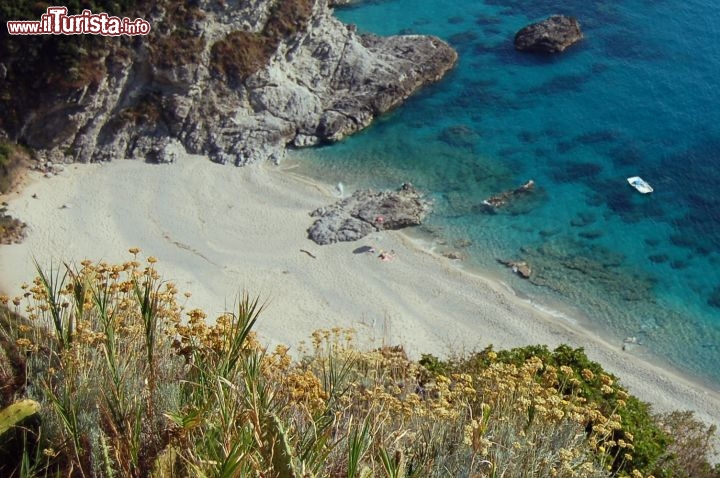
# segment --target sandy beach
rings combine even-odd
[[[662,368],[585,331],[571,321],[546,314],[516,296],[501,283],[460,270],[449,260],[422,249],[407,236],[397,232],[378,232],[359,242],[319,246],[307,239],[306,230],[312,222],[308,212],[337,200],[335,189],[293,174],[291,168],[263,165],[240,168],[218,165],[201,156],[186,156],[173,165],[151,165],[136,161],[116,161],[110,164],[70,165],[59,175],[48,178],[30,172],[22,189],[6,197],[9,212],[29,224],[28,236],[22,244],[0,247],[0,290],[12,295],[34,276],[33,257],[44,265],[66,261],[78,263],[85,258],[111,262],[129,260],[128,248],[136,246],[159,259],[158,269],[182,291],[193,293],[186,307],[201,307],[212,317],[231,307],[239,292],[245,290],[266,300],[267,306],[256,329],[268,344],[283,343],[294,345],[308,338],[313,330],[338,326],[355,328],[365,345],[402,344],[414,358],[426,352],[442,355],[485,348],[489,343],[501,348],[541,343],[553,347],[563,343],[584,347],[589,356],[617,375],[631,392],[654,405],[656,410],[691,409],[706,422],[720,425],[720,394]],[[361,246],[372,246],[377,250],[394,251],[393,261],[381,261],[376,253],[354,253]]]

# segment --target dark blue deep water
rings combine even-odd
[[[373,0],[335,11],[344,22],[357,24],[360,31],[385,35],[414,33],[438,35],[456,48],[460,56],[458,67],[438,84],[429,87],[364,132],[341,143],[298,154],[305,172],[318,178],[351,186],[394,187],[407,180],[429,193],[435,202],[434,215],[418,232],[439,250],[459,250],[468,257],[463,263],[497,276],[534,301],[582,318],[593,329],[618,341],[633,335],[643,344],[638,349],[720,386],[720,82],[720,3],[703,0],[551,1]],[[511,45],[516,30],[555,12],[578,17],[586,39],[560,56],[540,57],[516,52]],[[482,206],[483,198],[520,185],[529,179],[536,181],[537,193],[491,215]],[[498,258],[528,260],[536,271],[532,283],[516,278],[496,262]],[[627,184],[626,176],[641,175],[656,191],[643,197]]]

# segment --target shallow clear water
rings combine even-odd
[[[675,0],[611,2],[559,1],[513,1],[379,0],[336,11],[344,22],[357,24],[360,31],[382,34],[417,33],[436,35],[451,43],[460,53],[459,66],[440,83],[427,88],[365,131],[338,144],[298,154],[304,171],[323,180],[357,186],[394,187],[406,180],[430,193],[435,202],[434,215],[420,232],[445,249],[462,251],[468,264],[502,275],[512,286],[540,302],[568,304],[585,315],[595,328],[619,339],[635,335],[647,351],[720,386],[720,240],[720,121],[717,80],[720,76],[720,3]],[[560,56],[540,57],[515,52],[511,41],[518,28],[556,12],[577,16],[582,25],[586,39]],[[518,187],[530,178],[538,185],[534,195],[489,215],[481,202],[493,194]],[[515,278],[496,262],[500,259],[527,259],[536,271],[532,283]],[[625,178],[639,174],[655,188],[655,193],[643,197],[628,185]]]

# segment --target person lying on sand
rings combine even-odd
[[[390,261],[394,259],[395,255],[394,251],[387,252],[383,251],[381,251],[378,257],[383,261]]]

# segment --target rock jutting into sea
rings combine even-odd
[[[521,277],[525,279],[529,279],[532,273],[532,269],[530,265],[525,261],[515,261],[498,259],[499,263],[504,265],[511,269],[515,273]]]
[[[421,224],[431,207],[430,203],[410,183],[405,183],[396,191],[386,191],[360,190],[356,191],[349,197],[329,206],[319,208],[310,214],[317,218],[313,224],[308,230],[308,237],[318,244],[323,245],[339,242],[358,240],[373,232],[388,229],[398,229]]]
[[[557,53],[562,52],[567,48],[582,39],[583,35],[578,20],[572,17],[561,15],[553,15],[543,21],[526,26],[517,32],[514,38],[514,45],[517,50],[533,52],[548,53]]]
[[[485,210],[492,213],[495,209],[503,207],[519,197],[532,193],[535,189],[535,183],[533,180],[529,180],[524,184],[514,189],[504,191],[498,194],[496,194],[484,200],[482,204]]]
[[[106,161],[117,158],[142,158],[154,162],[172,162],[180,153],[205,154],[215,162],[239,165],[267,159],[277,162],[284,156],[286,146],[299,147],[337,141],[368,126],[374,118],[398,105],[422,86],[440,79],[455,63],[458,55],[450,46],[436,37],[416,35],[383,37],[362,34],[335,18],[327,0],[294,0],[280,3],[269,0],[230,2],[200,0],[187,6],[159,1],[157,7],[136,12],[153,25],[150,35],[129,41],[121,38],[93,56],[95,77],[60,83],[50,88],[33,89],[19,81],[2,107],[9,111],[0,125],[11,141],[23,143],[37,151],[39,159],[56,162],[81,161]],[[16,78],[23,72],[25,57],[2,59],[8,78]]]

